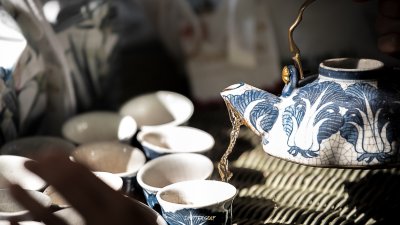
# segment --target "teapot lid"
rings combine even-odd
[[[373,59],[344,58],[337,58],[333,59],[329,59],[322,62],[319,66],[319,75],[331,78],[344,79],[351,80],[358,79],[356,80],[376,79],[380,73],[384,66],[383,62]]]

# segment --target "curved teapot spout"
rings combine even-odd
[[[251,129],[255,133],[260,136],[270,131],[275,123],[279,113],[279,111],[276,105],[282,100],[278,97],[265,91],[244,83],[239,83],[230,86],[223,90],[221,94],[227,106],[230,113],[235,113],[242,120],[241,122]]]

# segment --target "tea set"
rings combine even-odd
[[[205,154],[213,148],[215,143],[214,138],[208,133],[200,129],[185,125],[193,114],[193,103],[187,98],[177,93],[164,91],[154,93],[138,96],[121,107],[120,111],[126,113],[99,111],[86,112],[70,118],[64,123],[62,131],[63,137],[37,136],[18,139],[8,143],[0,149],[0,171],[8,179],[18,183],[25,189],[32,190],[45,196],[53,207],[59,209],[58,214],[78,223],[82,220],[79,215],[70,208],[70,204],[51,186],[47,186],[45,182],[24,168],[23,163],[28,160],[33,160],[44,151],[54,148],[69,155],[71,160],[84,164],[92,170],[94,174],[115,190],[128,195],[138,190],[144,196],[147,203],[146,210],[158,215],[162,213],[156,197],[157,192],[170,184],[191,180],[205,180],[210,178],[214,168],[213,163]],[[144,120],[137,121],[132,115],[136,115],[135,108],[144,113],[154,118],[154,121]],[[130,139],[136,139],[142,146],[133,146]],[[7,188],[8,184],[0,179],[1,188]],[[163,217],[159,217],[160,224],[166,224]],[[168,112],[168,116],[163,116],[164,112]],[[182,111],[176,110],[180,108],[187,109]],[[9,176],[12,172],[14,179]],[[7,218],[13,217],[9,214]]]
[[[305,76],[300,59],[300,52],[293,40],[293,31],[301,20],[305,8],[315,0],[307,0],[302,6],[295,22],[289,30],[290,49],[293,55],[294,65],[283,67],[282,78],[285,84],[280,97],[245,83],[233,84],[222,91],[221,95],[226,105],[233,124],[245,125],[261,138],[261,145],[267,154],[297,163],[316,167],[361,168],[367,169],[397,166],[400,162],[399,148],[400,144],[400,121],[398,117],[400,110],[400,93],[387,82],[384,63],[374,59],[352,58],[335,58],[321,61],[317,75]],[[69,153],[72,160],[85,164],[102,179],[116,190],[128,193],[140,188],[148,205],[142,205],[155,216],[160,223],[170,225],[187,224],[232,225],[232,204],[238,192],[236,187],[226,182],[211,179],[215,164],[204,154],[214,147],[215,141],[211,135],[199,129],[186,126],[194,111],[193,103],[183,95],[168,91],[158,91],[133,98],[124,104],[118,112],[90,112],[73,117],[64,124],[62,132],[67,142],[63,146],[68,146],[72,143],[78,147],[65,147],[65,151]],[[5,176],[16,167],[16,173],[24,173],[21,163],[29,159],[19,155],[28,154],[23,148],[39,141],[32,139],[22,144],[14,143],[3,146],[0,152],[16,156],[0,155],[0,172]],[[55,204],[51,199],[56,194],[49,186],[44,193],[40,192],[46,184],[32,174],[25,173],[19,182],[24,188],[44,195],[42,202],[46,205]],[[64,209],[55,213],[68,219],[75,218],[78,224],[84,224],[75,211],[65,202],[57,204]],[[129,141],[134,138],[141,144],[141,149],[130,145]],[[0,209],[0,218],[9,218]],[[0,198],[5,198],[1,189]]]

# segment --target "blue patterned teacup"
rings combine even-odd
[[[211,180],[193,180],[191,181],[185,181],[169,185],[161,189],[157,194],[157,199],[160,204],[162,212],[162,215],[169,225],[179,225],[183,224],[202,225],[232,225],[232,204],[238,190],[232,185],[226,182]]]
[[[194,153],[180,153],[178,154],[171,154],[159,157],[146,163],[139,171],[137,175],[137,181],[143,190],[144,195],[147,203],[153,209],[157,210],[159,206],[156,196],[157,192],[162,188],[168,185],[179,182],[189,180],[204,180],[210,178],[214,170],[214,166],[211,160],[207,157],[203,155]]]

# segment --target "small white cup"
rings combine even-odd
[[[178,182],[188,180],[202,180],[210,178],[213,172],[214,168],[212,161],[207,157],[203,155],[194,153],[181,153],[179,154],[171,154],[159,157],[146,163],[139,171],[137,175],[137,180],[142,189],[148,205],[152,208],[158,207],[158,203],[156,197],[157,192],[167,185]]]
[[[123,116],[118,113],[114,112],[100,111],[93,111],[77,115],[71,118],[64,123],[62,129],[62,133],[65,138],[77,144],[81,144],[102,141],[114,141],[129,142],[136,132],[137,130],[137,123],[132,117],[128,116]]]
[[[161,189],[156,196],[162,210],[162,214],[165,220],[170,224],[202,224],[225,225],[232,225],[232,204],[238,190],[232,185],[226,182],[211,180],[194,180],[192,181],[185,181],[172,184]]]
[[[130,146],[130,145],[117,142],[107,141],[109,142],[96,142],[79,145],[72,153],[72,159],[89,167],[93,171],[99,171],[112,173],[122,178],[123,182],[123,191],[127,193],[132,192],[135,188],[136,176],[139,170],[146,162],[146,157],[140,149]]]
[[[148,159],[153,159],[160,156],[173,153],[199,153],[203,154],[212,149],[215,143],[213,136],[206,132],[200,129],[192,127],[186,126],[170,126],[158,129],[148,130],[143,130],[138,132],[137,139],[141,145]]]
[[[139,130],[156,129],[167,126],[175,126],[184,124],[190,119],[194,111],[194,106],[191,100],[185,96],[176,92],[166,91],[155,91],[157,92],[148,93],[137,96],[129,100],[123,104],[119,111],[120,115],[127,115],[133,117],[137,123]]]

